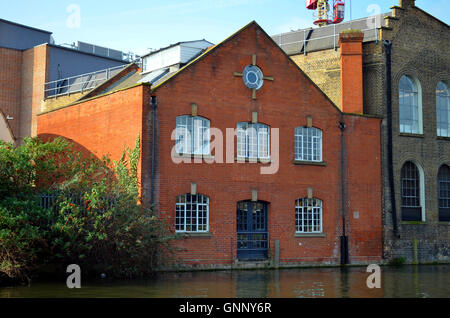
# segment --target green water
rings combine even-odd
[[[0,297],[34,297],[38,298],[95,297],[131,297],[135,298],[174,297],[214,297],[229,298],[242,297],[251,298],[268,297],[272,298],[283,297],[289,298],[304,297],[325,297],[330,298],[353,297],[387,297],[391,298],[404,297],[450,297],[450,265],[424,265],[420,266],[382,267],[381,282],[381,289],[369,289],[365,283],[369,275],[364,267],[353,267],[342,270],[338,268],[293,269],[275,270],[172,273],[159,274],[156,278],[149,280],[111,281],[107,279],[94,282],[82,282],[82,289],[67,289],[65,281],[57,282],[34,282],[30,287],[20,287],[0,288]]]

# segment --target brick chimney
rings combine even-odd
[[[405,8],[405,9],[409,7],[414,7],[415,5],[415,0],[399,0],[399,4],[401,8]]]
[[[340,59],[341,75],[341,111],[348,113],[352,113],[363,114],[363,71],[362,48],[362,44],[365,34],[358,30],[349,30],[342,32],[339,36],[339,42],[341,55]]]

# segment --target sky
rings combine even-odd
[[[0,18],[53,32],[56,44],[71,44],[77,40],[141,55],[145,53],[177,42],[204,39],[214,43],[220,42],[254,19],[269,35],[273,35],[312,26],[313,12],[306,9],[304,0],[136,0],[130,1],[106,0],[0,0]],[[380,13],[390,12],[390,7],[398,4],[400,0],[346,0],[346,13],[345,20],[349,20],[351,2],[351,18],[356,19]],[[450,19],[450,0],[416,0],[416,5],[449,25]]]

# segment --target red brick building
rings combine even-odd
[[[340,111],[256,23],[252,22],[220,44],[210,48],[181,68],[151,83],[143,81],[146,75],[136,71],[119,81],[111,81],[111,86],[74,103],[42,113],[38,117],[38,134],[42,136],[63,136],[72,140],[85,150],[99,156],[110,154],[113,159],[118,159],[125,145],[132,147],[137,136],[141,136],[141,157],[139,172],[144,204],[154,203],[157,211],[179,235],[177,256],[183,265],[198,267],[228,267],[252,264],[283,266],[307,264],[367,263],[381,261],[382,246],[380,139],[380,118],[362,115],[362,100],[350,103],[351,114]],[[342,65],[362,66],[358,56],[362,43],[358,36],[347,35],[341,40],[346,62]],[[342,70],[343,84],[362,88],[360,72]],[[352,53],[345,55],[344,42]]]

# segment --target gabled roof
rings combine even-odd
[[[342,112],[335,104],[317,85],[286,53],[282,50],[279,46],[264,30],[256,21],[253,21],[248,24],[224,40],[220,43],[209,48],[202,54],[197,57],[187,64],[182,68],[176,72],[169,76],[167,76],[157,84],[151,87],[152,92],[165,85],[184,71],[203,59],[205,57],[236,37],[242,32],[253,25],[257,28],[266,36],[268,40],[272,42],[275,47],[286,57],[287,61],[293,65],[312,85],[314,87],[333,105],[335,109],[342,113]]]
[[[320,92],[325,99],[330,102],[334,109],[341,113],[341,111],[334,103],[311,79],[278,45],[259,25],[256,21],[253,21],[248,24],[218,44],[208,48],[198,56],[193,59],[183,67],[175,71],[170,71],[163,76],[152,83],[145,83],[140,80],[148,74],[143,75],[138,73],[125,81],[120,87],[120,89],[116,87],[112,90],[104,91],[100,94],[86,99],[91,99],[96,98],[119,91],[135,87],[141,85],[151,85],[151,91],[154,92],[168,83],[191,67],[205,58],[205,57],[219,49],[226,43],[234,39],[242,32],[252,26],[256,26],[257,29],[263,33],[266,37],[274,46],[279,52],[285,56],[287,62],[291,64],[318,92]],[[84,102],[81,100],[66,106],[68,106]],[[104,85],[108,85],[106,81]],[[128,85],[126,88],[124,84]]]

